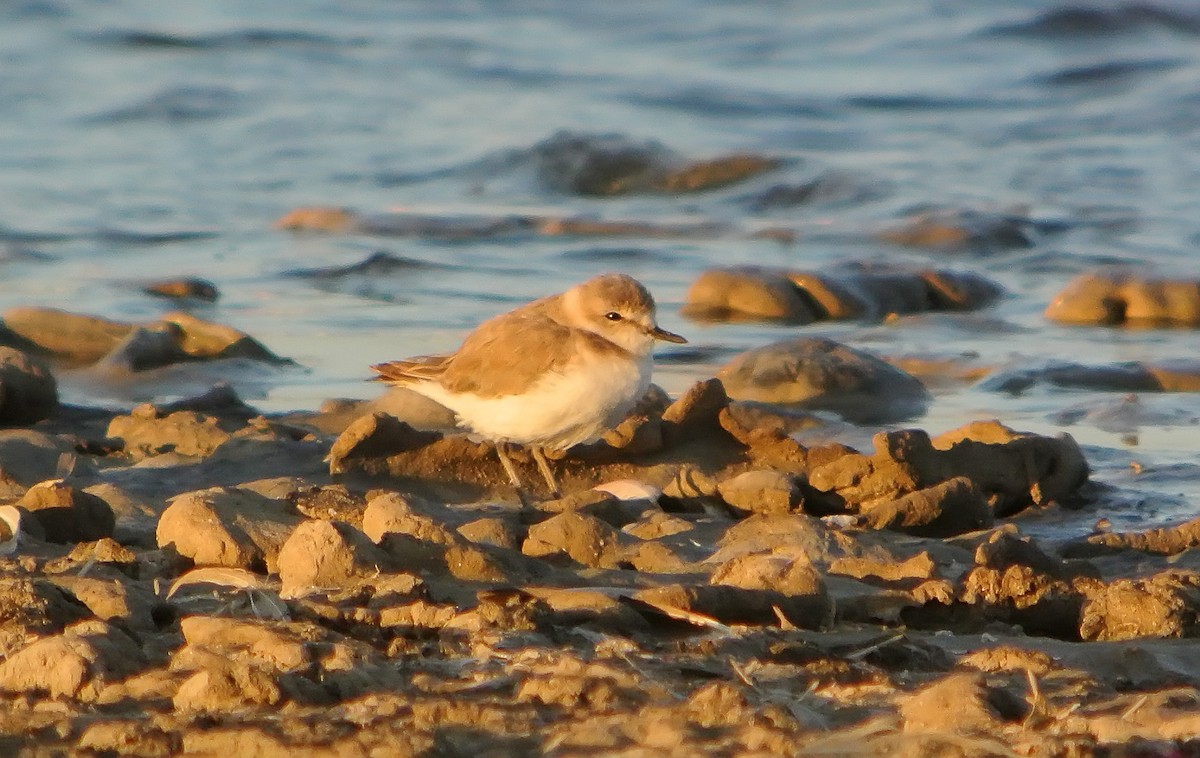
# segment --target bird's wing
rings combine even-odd
[[[393,361],[377,364],[371,367],[378,375],[373,380],[399,384],[417,383],[436,380],[443,375],[452,356],[444,355],[434,355],[430,356],[417,356],[409,359]]]
[[[576,331],[550,318],[540,309],[520,309],[496,317],[486,322],[470,334],[446,366],[439,379],[444,388],[453,392],[467,392],[488,396],[519,394],[528,390],[531,383],[547,372],[561,370],[574,355],[569,348]]]

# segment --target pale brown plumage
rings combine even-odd
[[[454,354],[423,356],[373,365],[378,380],[408,387],[445,405],[457,414],[459,425],[496,442],[499,458],[524,501],[521,484],[504,448],[511,442],[528,445],[553,494],[558,487],[541,451],[542,446],[563,449],[593,439],[620,420],[649,384],[654,340],[685,342],[684,338],[661,329],[655,321],[655,304],[649,292],[637,281],[620,273],[595,277],[560,294],[537,300],[485,321],[470,334]]]

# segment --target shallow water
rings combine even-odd
[[[193,308],[200,316],[240,327],[303,368],[183,367],[131,384],[105,384],[86,372],[62,376],[67,401],[126,405],[154,397],[187,395],[228,374],[251,402],[265,410],[311,409],[332,396],[371,397],[380,390],[363,381],[372,362],[453,348],[467,329],[492,314],[605,270],[621,269],[645,281],[659,299],[664,327],[688,335],[698,352],[664,356],[657,380],[675,393],[741,350],[795,334],[823,335],[884,354],[978,354],[980,362],[1009,369],[1063,358],[1088,363],[1191,358],[1200,346],[1200,331],[1123,331],[1053,326],[1040,316],[1047,302],[1075,274],[1106,262],[1193,276],[1200,229],[1200,11],[1193,3],[918,2],[774,3],[665,2],[653,4],[216,2],[191,4],[18,0],[0,8],[0,308],[38,303],[125,320],[146,320],[177,306],[142,294],[136,284],[152,278],[200,274],[221,288],[220,302]],[[937,432],[991,416],[1021,430],[1073,434],[1086,448],[1097,478],[1121,488],[1108,517],[1127,525],[1190,517],[1200,502],[1200,396],[1140,395],[1035,387],[1017,396],[953,382],[937,386],[927,415],[907,422]],[[973,270],[1003,283],[1009,296],[982,313],[907,318],[880,324],[697,325],[677,315],[687,286],[707,266],[740,263],[815,268],[846,260],[902,262]],[[795,244],[749,239],[572,239],[513,234],[480,239],[297,235],[272,230],[274,219],[304,204],[344,206],[371,213],[410,207],[440,214],[546,213],[661,222],[685,218],[797,229]],[[561,131],[658,143],[690,159],[743,151],[783,159],[784,166],[748,182],[705,193],[594,198],[568,194],[538,181],[534,146]],[[1034,221],[1028,246],[983,245],[954,251],[901,248],[872,240],[871,234],[926,206],[1016,213]],[[420,264],[343,278],[294,276],[297,270],[355,264],[379,250]],[[770,187],[811,185],[782,205],[755,202]],[[875,429],[846,431],[859,444]]]

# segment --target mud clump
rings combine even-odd
[[[977,310],[994,302],[1004,292],[1000,286],[978,275],[946,270],[923,270],[862,266],[847,266],[824,272],[799,271],[751,266],[708,269],[689,286],[683,313],[692,318],[703,321],[763,320],[802,324],[825,320],[881,319],[889,315],[945,311]]]

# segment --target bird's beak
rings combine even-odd
[[[687,340],[680,335],[667,331],[656,325],[649,333],[650,336],[657,340],[679,344],[686,344]]]

